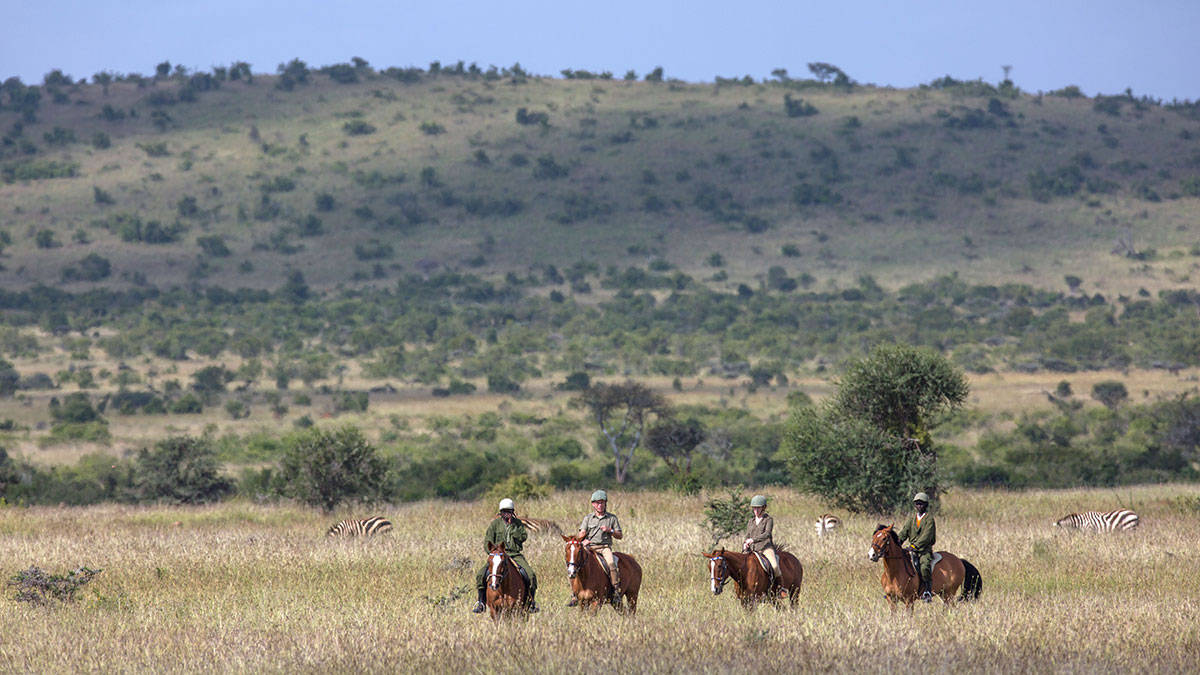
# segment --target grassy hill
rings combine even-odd
[[[345,68],[339,78],[309,70],[308,83],[279,88],[286,75],[218,82],[206,74],[109,84],[47,84],[31,123],[10,102],[0,113],[4,139],[1,227],[10,237],[0,281],[8,289],[48,283],[71,289],[138,284],[276,288],[296,269],[313,288],[384,283],[400,274],[451,269],[498,277],[584,261],[603,268],[660,262],[702,279],[723,290],[761,283],[772,265],[817,284],[847,286],[866,273],[888,288],[956,271],[968,280],[1062,288],[1064,275],[1078,276],[1088,292],[1129,293],[1187,281],[1195,265],[1195,213],[1200,186],[1200,127],[1193,108],[1117,97],[1024,94],[1011,86],[943,80],[919,89],[842,88],[813,81],[688,83],[530,77]],[[57,171],[70,177],[31,180]]]
[[[7,79],[0,97],[0,441],[41,464],[66,464],[91,451],[119,454],[174,434],[208,435],[230,466],[253,467],[272,462],[287,431],[337,417],[362,427],[389,455],[431,472],[457,458],[512,460],[509,469],[573,488],[604,477],[610,461],[562,387],[568,375],[640,379],[707,421],[742,455],[711,459],[706,482],[775,482],[786,479],[773,455],[789,402],[826,396],[841,361],[888,340],[932,347],[972,374],[975,395],[948,431],[964,481],[1062,485],[1186,477],[1200,470],[1189,435],[1200,354],[1200,301],[1191,278],[1200,264],[1200,118],[1195,107],[1118,96],[1087,98],[1071,87],[1046,95],[945,78],[912,90],[826,84],[812,80],[684,82],[608,79],[577,71],[562,79],[456,68],[378,70],[348,63],[313,71],[295,61],[277,76],[188,72],[83,85],[55,72],[36,88]],[[1129,398],[1113,411],[1087,400],[1089,390],[1117,379]],[[84,413],[94,404],[104,421],[64,422],[60,402],[82,393],[65,408]],[[667,470],[647,456],[643,484],[663,485]],[[483,479],[437,491],[437,495],[476,496]],[[1044,463],[1079,468],[1042,482]]]

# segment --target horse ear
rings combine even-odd
[[[564,542],[566,542],[571,541],[572,537],[568,537],[567,535],[560,535],[562,538]]]
[[[887,528],[887,526],[882,524],[878,524],[875,530],[875,532],[879,532],[879,531]]]

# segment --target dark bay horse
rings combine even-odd
[[[608,598],[612,587],[609,576],[595,553],[588,550],[578,535],[569,537],[564,535],[566,568],[572,590],[579,602],[580,609],[590,608],[598,612]],[[635,615],[642,578],[642,568],[632,556],[619,552],[614,552],[614,556],[617,561],[623,594],[628,603],[628,612]],[[616,610],[624,611],[619,604]]]
[[[770,580],[767,572],[756,556],[751,553],[739,553],[720,549],[704,555],[708,560],[711,588],[714,595],[719,595],[729,580],[735,581],[735,594],[747,609],[751,609],[759,602],[768,601],[779,607],[779,596],[770,589]],[[796,608],[803,575],[803,568],[796,556],[776,546],[780,570],[779,587],[787,592],[791,608]]]
[[[910,613],[918,597],[919,577],[909,553],[905,550],[891,526],[879,525],[874,533],[868,557],[873,562],[883,559],[884,569],[881,580],[885,595],[894,612],[899,602],[903,602]],[[931,591],[934,596],[941,596],[946,607],[955,601],[955,594],[961,586],[963,592],[956,601],[968,601],[979,597],[982,587],[982,579],[977,569],[969,562],[944,551],[938,551],[942,557],[931,570]]]
[[[503,543],[496,545],[489,544],[486,582],[485,603],[489,610],[491,618],[495,621],[504,616],[519,614],[523,619],[528,617],[528,594],[525,583],[517,566],[505,552]]]

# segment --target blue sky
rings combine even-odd
[[[425,65],[434,60],[504,66],[519,62],[532,73],[557,75],[564,68],[644,73],[661,64],[668,77],[711,82],[716,75],[766,77],[777,67],[803,77],[810,61],[833,62],[859,82],[908,87],[946,75],[998,82],[1009,64],[1013,81],[1025,91],[1051,90],[1075,83],[1089,95],[1122,93],[1125,89],[1163,99],[1200,99],[1200,0],[1012,0],[1001,2],[895,0],[742,2],[625,0],[594,2],[527,0],[509,3],[456,0],[413,2],[398,0],[223,0],[180,2],[173,0],[0,0],[0,80],[14,75],[35,84],[54,67],[78,79],[100,71],[151,73],[161,60],[200,70],[242,59],[257,72],[274,72],[279,63],[298,57],[315,67],[362,57],[375,67]]]

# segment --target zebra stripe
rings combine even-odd
[[[823,536],[830,531],[841,526],[841,520],[834,515],[826,513],[819,517],[816,522],[816,529],[818,536]]]
[[[526,527],[530,533],[556,534],[561,535],[562,531],[558,524],[550,520],[545,519],[527,518],[521,517],[519,519]]]
[[[331,537],[337,536],[348,537],[364,537],[391,531],[393,525],[383,517],[376,516],[363,520],[349,519],[338,522],[329,529],[326,536]]]
[[[1057,521],[1054,526],[1059,527],[1102,532],[1127,531],[1139,526],[1139,516],[1130,509],[1120,509],[1109,512],[1098,512],[1092,511],[1081,513],[1072,513]]]

